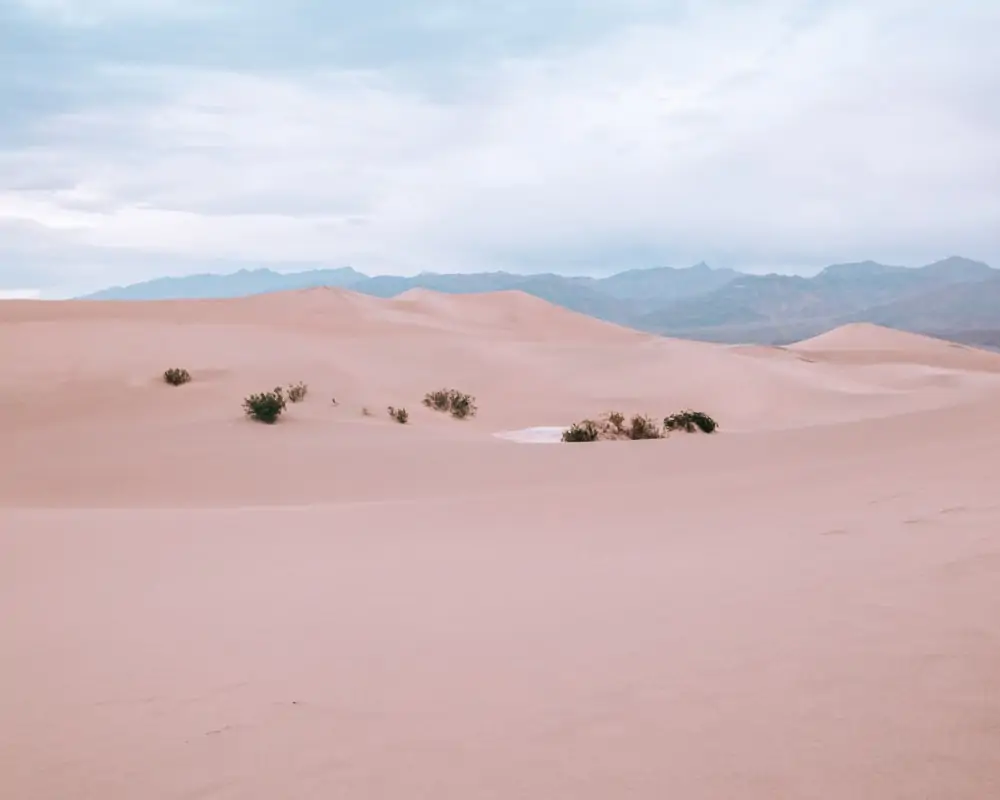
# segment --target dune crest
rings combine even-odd
[[[836,349],[877,351],[884,350],[936,350],[941,347],[960,348],[967,347],[928,336],[895,329],[871,323],[850,323],[788,346],[789,348],[799,350],[832,350]]]

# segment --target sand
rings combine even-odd
[[[0,301],[0,553],[0,796],[29,799],[318,798],[481,800],[941,798],[979,800],[1000,796],[1000,506],[996,483],[1000,435],[1000,355],[871,326],[850,326],[786,348],[730,347],[662,339],[587,319],[518,293],[450,297],[421,291],[388,301],[329,289],[232,300],[150,303]],[[713,436],[676,434],[659,441],[533,446],[497,434],[557,426],[612,410],[661,416],[688,406],[713,414],[723,427]],[[274,427],[243,420],[240,405],[245,394],[301,379],[311,392]],[[460,423],[419,405],[424,392],[449,385],[476,395],[481,413]],[[170,365],[190,369],[194,382],[174,389],[158,377]],[[385,406],[407,406],[412,422],[397,426]]]

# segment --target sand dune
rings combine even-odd
[[[1000,508],[993,475],[1000,441],[1000,355],[869,325],[850,325],[786,348],[731,347],[657,338],[574,314],[519,292],[455,296],[419,290],[386,300],[334,289],[315,289],[242,299],[145,303],[0,301],[0,436],[5,454],[0,471],[0,639],[0,794],[13,797],[134,798],[626,798],[985,798],[1000,795],[1000,636]],[[675,435],[666,440],[534,447],[494,435],[511,430],[559,426],[613,409],[662,416],[685,406],[709,411],[723,426],[717,436]],[[242,419],[245,394],[301,379],[311,393],[271,428]],[[424,392],[447,385],[475,394],[481,412],[461,423],[420,406]],[[161,371],[174,365],[189,368],[195,381],[179,389],[162,384]],[[411,424],[398,426],[384,413],[388,404],[409,408]]]

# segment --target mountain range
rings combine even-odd
[[[412,277],[366,275],[349,267],[281,273],[267,269],[245,270],[229,274],[204,274],[162,278],[103,290],[82,298],[96,300],[155,300],[234,297],[323,286],[339,287],[381,297],[393,297],[414,287],[459,294],[518,289],[566,308],[608,321],[659,334],[721,342],[751,342],[781,344],[810,336],[847,322],[870,322],[992,347],[1000,342],[1000,272],[981,262],[955,256],[919,268],[892,266],[869,261],[828,266],[815,276],[751,275],[728,269],[713,269],[703,263],[687,268],[661,267],[631,270],[600,278],[543,274],[521,275],[504,272],[460,274],[423,273]]]

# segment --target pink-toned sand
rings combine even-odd
[[[1000,356],[872,326],[851,326],[787,348],[731,347],[658,339],[586,319],[517,293],[452,297],[420,292],[385,301],[328,289],[236,300],[139,304],[0,302],[0,798],[75,799],[641,800],[989,800],[1000,793]],[[723,426],[717,436],[677,435],[658,441],[539,446],[500,440],[494,432],[565,423],[613,409],[662,416],[687,405],[712,413]],[[239,407],[245,394],[302,379],[311,393],[273,428],[244,420]],[[424,391],[449,385],[474,393],[481,407],[477,419],[459,423],[420,406]],[[169,365],[189,368],[193,383],[173,389],[159,379]],[[387,404],[409,408],[412,423],[397,426],[383,412]]]

